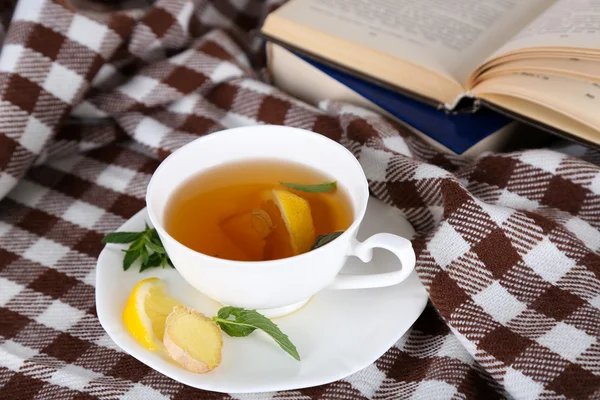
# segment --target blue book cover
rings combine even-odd
[[[481,108],[473,113],[449,114],[434,107],[391,90],[353,76],[347,73],[323,64],[295,52],[295,55],[354,91],[401,120],[458,154],[462,153],[474,145],[508,124],[514,120],[486,108]]]

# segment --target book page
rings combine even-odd
[[[464,0],[445,1],[440,0],[292,0],[276,12],[283,17],[334,36],[339,37],[431,69],[463,85],[474,68],[538,15],[549,4],[550,0],[482,0],[478,1]]]
[[[510,113],[512,117],[518,120],[524,119],[530,124],[537,126],[541,123],[551,127],[551,131],[560,130],[560,134],[576,140],[582,140],[593,144],[600,145],[600,130],[578,120],[566,114],[558,112],[529,100],[507,95],[489,93],[485,93],[480,96],[492,109],[499,107]],[[527,136],[530,132],[523,132]]]
[[[600,60],[593,60],[574,58],[545,57],[542,55],[534,58],[524,58],[513,60],[499,64],[477,76],[477,80],[473,83],[476,85],[484,80],[503,75],[518,73],[528,73],[558,75],[587,81],[600,83]]]
[[[491,78],[484,81],[473,89],[474,95],[484,97],[488,94],[507,95],[528,100],[561,114],[567,115],[580,122],[600,130],[600,88],[600,83],[541,73],[527,73],[523,72]]]
[[[535,47],[568,47],[600,51],[600,0],[559,0],[541,14],[497,51],[494,56],[519,49]]]

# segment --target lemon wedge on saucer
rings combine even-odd
[[[283,189],[273,189],[271,193],[270,199],[265,206],[266,210],[274,221],[275,227],[275,236],[287,235],[283,240],[274,240],[277,242],[274,246],[276,252],[281,252],[278,256],[286,256],[302,254],[309,251],[314,243],[315,239],[315,230],[309,202],[303,198],[295,194]],[[283,225],[283,230],[276,227]],[[285,252],[293,254],[284,255]],[[278,224],[279,220],[284,223]],[[275,255],[273,258],[280,258]],[[275,207],[276,211],[272,209]]]
[[[165,323],[168,315],[172,312],[173,308],[181,303],[165,294],[164,289],[164,283],[158,278],[149,278],[141,281],[135,286],[130,295],[124,309],[122,317],[126,328],[140,344],[149,350],[155,351],[163,347],[162,343],[165,330]]]

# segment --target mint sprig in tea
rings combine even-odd
[[[314,249],[317,238],[336,232],[344,231],[352,224],[353,218],[352,206],[344,188],[337,186],[334,178],[300,164],[267,159],[239,162],[218,166],[194,176],[183,183],[171,196],[165,215],[165,227],[168,233],[181,243],[194,250],[219,258],[242,261],[261,261],[279,259],[304,253]]]

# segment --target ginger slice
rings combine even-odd
[[[269,215],[264,210],[252,210],[229,217],[220,224],[221,229],[230,240],[249,257],[248,261],[262,261],[264,257],[265,239],[271,232],[273,225]]]
[[[223,343],[221,329],[215,322],[198,312],[184,306],[178,305],[173,308],[166,321],[163,343],[169,355],[177,362],[185,368],[196,373],[205,373],[211,371],[220,364],[222,356],[222,347]]]

